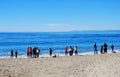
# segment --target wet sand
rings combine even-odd
[[[24,58],[12,59],[14,58],[6,59],[0,59],[0,77],[120,77],[120,54],[118,53],[114,53],[116,54],[111,54],[93,55],[75,56],[69,56],[53,58],[32,58],[30,59]]]

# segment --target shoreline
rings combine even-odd
[[[94,55],[94,52],[92,51],[88,52],[86,52],[78,53],[78,56],[83,55],[83,56],[88,55]],[[48,54],[44,53],[46,54],[41,54],[40,53],[39,58],[44,57],[50,57],[49,54]],[[27,58],[27,54],[19,55],[18,53],[18,58]],[[65,54],[63,53],[64,54],[60,53],[55,53],[51,56],[54,56],[56,54],[58,56],[63,56],[64,58]],[[9,56],[0,56],[0,59],[7,58],[11,58],[9,53]],[[110,51],[109,49],[107,54],[111,54],[112,53],[111,50]],[[116,50],[115,49],[116,53],[120,53],[120,50]],[[100,55],[100,51],[98,54]],[[72,55],[75,56],[75,54]],[[69,55],[68,54],[68,56],[69,56]],[[14,56],[14,58],[15,58],[15,57]]]

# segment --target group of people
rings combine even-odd
[[[37,47],[31,48],[33,47],[28,47],[27,50],[27,57],[34,58],[35,58],[39,57],[40,51],[41,50]],[[73,55],[74,52],[76,56],[77,54],[78,56],[78,46],[75,46],[74,48],[71,46],[68,47],[67,45],[64,50],[65,51],[65,55],[68,56],[68,55],[71,56]],[[102,45],[101,46],[100,53],[102,54],[107,53],[107,49],[108,45],[105,43]],[[11,58],[13,58],[15,56],[16,59],[18,55],[18,53],[16,50],[15,53],[12,49],[11,52]],[[94,47],[94,54],[98,54],[97,44],[95,42]],[[51,47],[49,50],[49,54],[51,57],[53,52],[52,48]],[[113,53],[115,53],[114,49],[114,45],[112,43],[111,48]],[[56,57],[56,55],[52,56],[54,57]]]
[[[39,56],[40,52],[40,48],[36,47],[35,46],[32,50],[32,47],[28,47],[27,50],[27,57],[34,58],[40,57]],[[53,51],[51,47],[49,50],[49,55],[52,56]]]
[[[65,55],[67,56],[69,53],[69,56],[72,56],[75,51],[75,55],[78,55],[78,47],[76,46],[73,48],[71,45],[70,47],[66,46],[65,49]]]
[[[102,54],[107,53],[108,46],[107,43],[103,43],[105,44],[101,45],[100,53]],[[94,54],[98,54],[97,45],[95,42],[94,47]],[[113,53],[115,53],[114,49],[114,45],[112,43],[111,48]]]
[[[16,50],[15,53],[12,49],[11,51],[11,53],[10,57],[13,58],[15,57],[16,59],[18,55],[18,52]]]
[[[27,57],[35,58],[39,57],[40,51],[41,50],[37,47],[31,48],[33,47],[28,47],[27,50]]]

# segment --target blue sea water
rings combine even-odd
[[[9,57],[10,55],[10,51],[12,50],[16,51],[17,50],[19,54],[19,56],[25,57],[26,55],[26,51],[28,46],[34,47],[36,46],[40,48],[41,50],[40,55],[45,56],[49,54],[49,48],[51,48],[53,49],[53,53],[57,53],[63,55],[64,55],[64,47],[67,46],[73,46],[73,47],[77,45],[79,48],[79,54],[88,53],[93,53],[93,46],[96,41],[98,48],[98,50],[100,50],[100,46],[104,44],[105,41],[108,45],[108,49],[111,50],[110,46],[113,44],[115,45],[115,50],[118,51],[120,50],[120,33],[118,32],[113,33],[109,32],[98,32],[94,31],[90,32],[91,31],[84,32],[80,31],[82,32],[10,32],[1,32],[0,35],[0,57]]]

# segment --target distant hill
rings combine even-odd
[[[74,33],[87,34],[120,34],[120,30],[84,30],[82,31],[70,31],[70,33]]]

